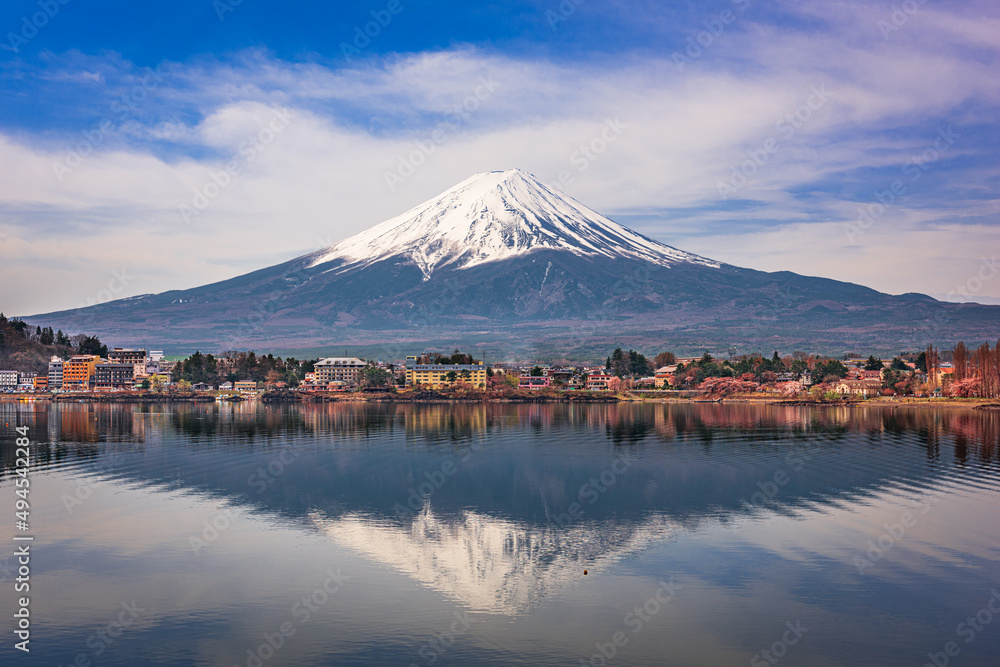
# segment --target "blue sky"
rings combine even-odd
[[[392,217],[479,171],[520,167],[611,217],[665,243],[737,265],[834,277],[894,293],[919,291],[943,298],[1000,302],[1000,279],[991,263],[1000,243],[998,103],[1000,99],[1000,10],[992,2],[925,2],[889,3],[760,2],[745,0],[700,3],[583,0],[464,3],[418,0],[342,3],[189,0],[169,3],[9,1],[0,6],[0,311],[26,314],[212,282],[314,250]]]

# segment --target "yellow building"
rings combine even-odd
[[[406,359],[406,381],[409,386],[424,385],[433,388],[438,388],[464,382],[477,387],[485,387],[487,377],[485,365],[481,362],[475,362],[471,364],[444,364],[418,363],[418,357],[409,355]],[[449,376],[450,372],[455,375]]]

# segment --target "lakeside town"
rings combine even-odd
[[[347,356],[301,360],[243,351],[216,355],[197,352],[183,359],[170,359],[161,351],[142,348],[108,348],[95,337],[77,335],[72,338],[39,326],[33,331],[21,321],[0,319],[0,359],[20,358],[33,368],[0,368],[0,393],[22,397],[104,395],[202,396],[206,400],[241,400],[280,395],[288,398],[364,394],[392,394],[400,398],[470,397],[497,398],[577,396],[643,398],[667,397],[716,399],[746,397],[823,401],[885,397],[954,398],[995,398],[1000,396],[1000,349],[984,344],[973,351],[960,342],[951,350],[940,351],[931,346],[917,354],[904,352],[890,358],[846,355],[842,360],[806,353],[713,357],[708,351],[699,357],[679,357],[667,350],[650,357],[634,350],[615,349],[602,364],[491,363],[455,349],[451,354],[425,351],[394,360],[369,359]],[[38,353],[54,348],[66,351],[49,356],[45,370],[39,369]]]

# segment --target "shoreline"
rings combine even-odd
[[[713,398],[708,396],[660,396],[589,394],[462,395],[452,396],[438,392],[424,392],[326,394],[298,392],[265,393],[260,396],[235,400],[217,401],[217,394],[92,393],[70,394],[14,394],[0,395],[0,403],[28,403],[41,402],[64,403],[109,403],[132,404],[176,403],[257,402],[268,404],[307,403],[313,404],[332,403],[387,403],[456,404],[499,403],[524,404],[690,404],[831,407],[864,407],[926,409],[942,408],[961,409],[1000,410],[1000,402],[995,399],[965,398],[918,398],[906,397],[893,400],[885,397],[835,401],[826,401],[793,397],[761,396],[738,396]]]

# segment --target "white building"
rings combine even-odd
[[[12,391],[16,389],[18,385],[19,377],[18,371],[14,370],[0,370],[0,391]]]
[[[354,357],[332,357],[317,361],[314,368],[316,384],[327,384],[333,382],[344,382],[350,385],[356,385],[360,383],[360,374],[367,364],[364,360]]]
[[[63,368],[64,360],[53,355],[50,360],[48,368],[48,386],[49,390],[61,389],[63,384]]]

